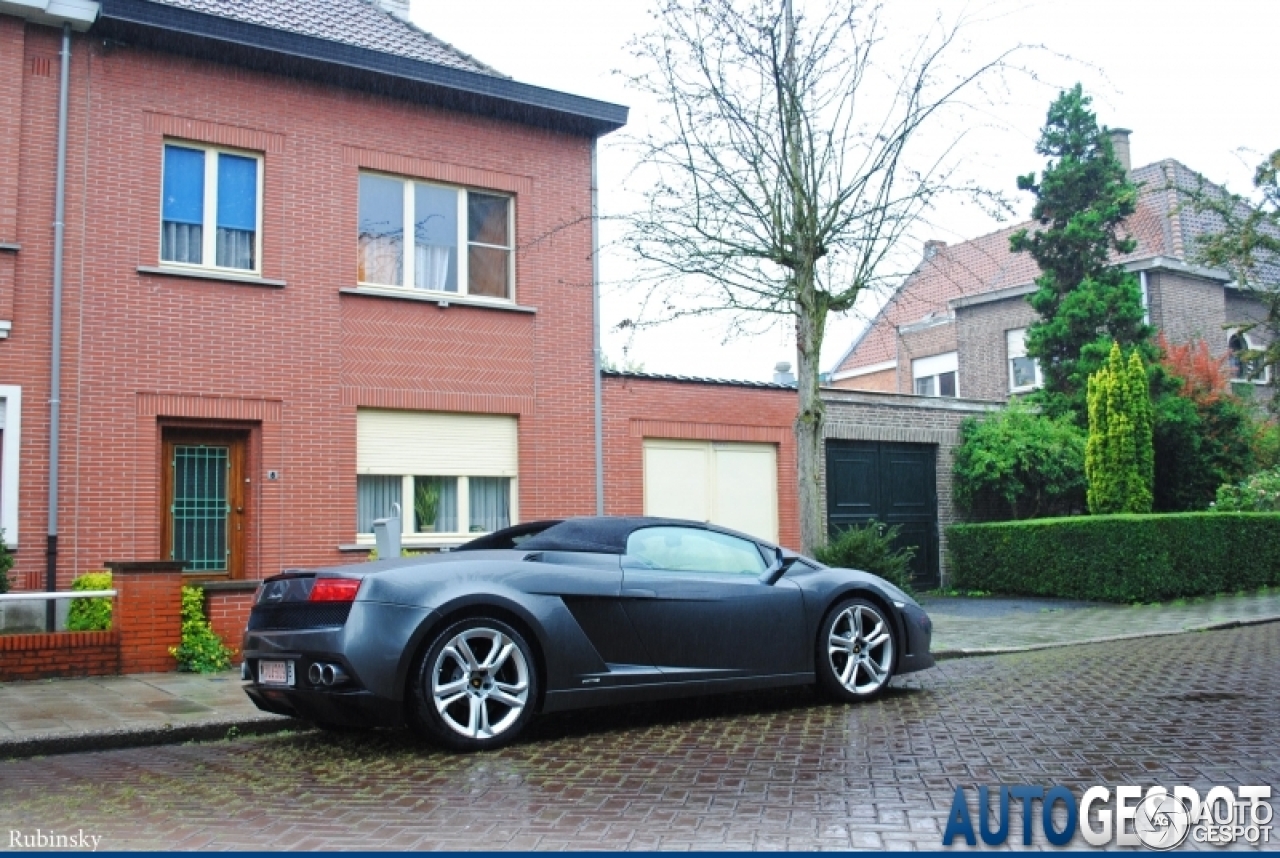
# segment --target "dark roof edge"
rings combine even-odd
[[[796,385],[781,384],[770,382],[758,382],[746,380],[715,379],[711,378],[624,371],[602,370],[602,376],[610,378],[628,379],[722,386],[731,386],[796,392]]]
[[[353,71],[420,85],[454,97],[446,99],[452,109],[466,109],[467,102],[474,102],[472,112],[599,136],[621,128],[627,121],[628,107],[525,84],[506,78],[472,72],[332,41],[143,0],[101,0],[101,12],[93,30],[107,35],[126,36],[144,31],[169,37],[183,37],[244,48],[332,67],[336,72]],[[170,44],[167,38],[152,46],[162,50]]]

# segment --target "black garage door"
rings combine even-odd
[[[830,440],[826,444],[828,532],[831,536],[853,524],[862,524],[873,519],[884,523],[901,525],[899,543],[917,547],[913,565],[913,580],[922,589],[936,588],[940,585],[936,490],[936,445]]]

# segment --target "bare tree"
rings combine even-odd
[[[645,192],[645,209],[629,221],[628,246],[641,259],[651,287],[638,316],[620,327],[652,325],[675,317],[727,313],[734,332],[792,317],[795,327],[799,408],[796,424],[801,538],[806,551],[825,543],[819,486],[825,408],[819,396],[819,360],[829,313],[850,312],[862,291],[885,283],[895,251],[937,195],[953,191],[982,193],[952,184],[960,134],[946,142],[927,136],[945,107],[973,109],[967,121],[988,122],[978,107],[961,100],[1008,62],[1009,52],[954,74],[943,61],[962,51],[961,24],[932,20],[901,54],[901,43],[889,40],[879,7],[832,0],[825,8],[793,17],[790,0],[731,0],[664,0],[659,9],[660,29],[634,43],[646,72],[631,79],[634,85],[664,105],[663,122],[640,141],[642,166],[656,178]]]

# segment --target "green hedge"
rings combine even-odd
[[[1280,513],[1199,512],[1158,515],[1123,515],[1087,516],[989,524],[954,525],[946,530],[953,587],[963,590],[1121,602],[1148,602],[1280,585]]]
[[[67,614],[66,628],[70,631],[88,631],[107,630],[111,629],[112,611],[112,602],[109,597],[73,599]],[[112,588],[112,579],[110,571],[85,573],[73,580],[71,589],[77,591],[89,591],[108,590]]]

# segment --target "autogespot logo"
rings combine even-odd
[[[1071,790],[1061,785],[1047,788],[1039,786],[978,787],[976,806],[971,803],[966,787],[956,787],[942,843],[949,847],[958,836],[972,847],[980,838],[988,846],[1004,845],[1011,832],[1012,819],[1020,822],[1022,844],[1031,845],[1034,824],[1038,821],[1045,840],[1056,846],[1067,846],[1078,832],[1088,845],[1145,846],[1155,850],[1171,850],[1187,841],[1223,847],[1240,842],[1253,846],[1271,843],[1271,786],[1212,787],[1202,799],[1196,789],[1178,785],[1171,790],[1155,785],[1144,793],[1141,786],[1091,787],[1077,800]]]

